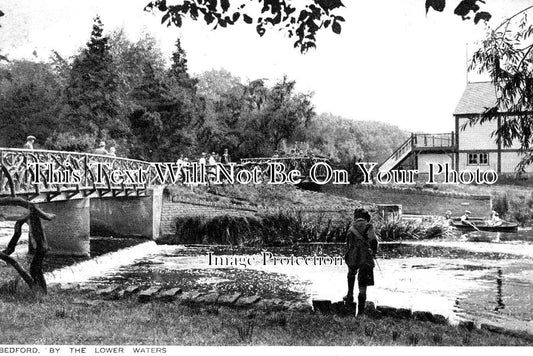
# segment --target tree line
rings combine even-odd
[[[151,161],[173,161],[182,155],[194,157],[203,152],[219,152],[227,147],[234,159],[247,157],[270,156],[276,151],[292,147],[305,148],[306,152],[329,157],[335,162],[347,164],[360,159],[382,161],[407,137],[407,133],[393,126],[375,122],[353,121],[328,114],[316,115],[311,94],[298,92],[295,88],[296,82],[285,77],[269,86],[263,78],[245,83],[225,70],[211,70],[193,77],[189,73],[186,53],[178,38],[169,66],[156,41],[149,33],[134,41],[129,40],[121,29],[105,35],[100,18],[95,18],[88,44],[72,58],[65,58],[54,51],[47,63],[22,60],[1,64],[0,69],[0,147],[20,147],[28,134],[37,136],[37,147],[57,150],[91,152],[101,139],[116,147],[119,156]]]

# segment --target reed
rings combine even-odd
[[[378,220],[375,226],[375,230],[381,241],[419,240],[426,239],[437,239],[450,238],[454,236],[453,228],[443,219],[435,218],[418,223],[401,221],[388,221]]]
[[[315,219],[308,219],[300,212],[290,210],[255,216],[242,216],[222,215],[211,217],[195,216],[176,218],[176,235],[162,238],[158,242],[164,244],[213,244],[259,246],[273,246],[288,245],[300,242],[344,242],[349,228],[349,222],[338,222],[319,214]]]

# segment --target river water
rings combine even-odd
[[[368,299],[378,304],[438,313],[448,317],[452,323],[465,319],[496,324],[509,328],[533,332],[533,232],[510,234],[473,233],[449,240],[381,244],[378,258],[379,264],[374,270],[376,286],[368,288]],[[308,301],[319,299],[341,300],[346,293],[346,267],[341,260],[343,245],[303,245],[263,250],[225,246],[167,246],[148,241],[46,273],[49,283],[120,284],[179,286],[185,290],[216,291],[223,293],[238,292],[248,295],[256,294],[266,298],[275,297]]]

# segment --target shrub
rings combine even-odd
[[[380,237],[381,241],[387,241],[431,239],[448,238],[454,236],[453,228],[443,219],[438,218],[433,220],[427,221],[420,223],[408,222],[400,220],[398,221],[387,221],[379,220],[375,225],[376,234]]]
[[[300,242],[344,242],[351,222],[335,222],[330,219],[326,219],[323,215],[314,220],[305,219],[300,212],[284,211],[260,216],[240,216],[222,215],[209,218],[196,216],[185,217],[176,219],[176,235],[159,240],[159,243],[174,244],[186,243],[191,244],[219,244],[265,246],[285,245]]]
[[[495,210],[501,217],[506,216],[509,210],[509,206],[507,194],[503,193],[502,195],[498,195],[494,197],[493,202],[493,210]]]
[[[322,214],[314,219],[306,219],[301,212],[287,210],[279,212],[257,216],[242,216],[222,215],[208,218],[196,216],[177,218],[176,223],[176,235],[158,240],[159,243],[168,244],[211,244],[234,245],[263,246],[278,246],[306,242],[344,242],[352,221],[334,221]],[[394,241],[408,239],[431,239],[451,237],[453,234],[453,230],[444,219],[437,219],[419,224],[411,222],[399,221],[387,222],[377,219],[374,225],[376,233],[382,241]]]

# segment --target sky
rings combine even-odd
[[[267,31],[265,36],[259,38],[253,26],[241,25],[215,30],[201,22],[186,20],[182,28],[161,26],[161,14],[142,11],[148,0],[0,0],[0,8],[6,15],[0,19],[0,51],[12,59],[22,58],[46,61],[52,49],[67,57],[74,55],[89,40],[93,17],[99,14],[107,32],[121,27],[133,41],[145,30],[157,38],[165,55],[170,58],[176,38],[180,38],[188,57],[189,69],[193,75],[207,70],[224,68],[245,81],[266,77],[272,83],[286,75],[297,82],[297,90],[314,93],[313,102],[318,113],[327,112],[355,120],[376,120],[396,125],[407,131],[434,133],[454,131],[454,123],[452,114],[467,82],[467,52],[472,53],[475,43],[484,37],[485,25],[462,20],[452,12],[459,0],[448,0],[444,14],[431,11],[425,15],[424,0],[343,0],[345,7],[336,12],[346,19],[340,36],[327,29],[317,35],[317,49],[304,54],[293,48],[293,40],[275,29]],[[533,4],[533,0],[486,0],[486,5],[479,3],[483,9],[492,13],[491,25],[495,26],[520,9]],[[471,73],[468,80],[475,81],[486,79]]]

